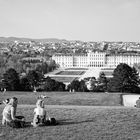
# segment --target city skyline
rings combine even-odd
[[[139,42],[140,31],[139,24],[140,26],[140,21],[139,17],[140,13],[140,0],[11,0],[13,1],[7,0],[0,0],[0,16],[1,20],[0,25],[0,37],[8,37],[12,36],[38,39],[41,38],[56,38],[70,40],[93,41],[130,41]]]

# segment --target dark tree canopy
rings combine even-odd
[[[69,86],[70,89],[75,91],[79,91],[80,86],[80,82],[78,80],[74,80],[74,82],[73,80]]]
[[[16,91],[20,89],[20,82],[18,73],[16,72],[17,71],[12,68],[9,68],[3,75],[3,84],[6,89],[10,91]]]
[[[48,73],[49,72],[48,68],[48,64],[45,62],[41,64],[39,64],[36,66],[36,70],[42,73],[43,74]]]
[[[54,81],[56,80],[49,78],[51,77],[47,77],[45,80],[44,87],[44,91],[65,91],[65,84],[61,83],[63,82]]]
[[[104,73],[105,72],[101,72],[99,76],[98,81],[97,90],[101,92],[103,92],[107,91],[107,85],[108,81]]]
[[[43,77],[42,73],[38,72],[34,70],[33,70],[29,71],[29,72],[26,77],[28,80],[33,89],[38,86],[39,86],[40,83],[43,78]]]
[[[118,65],[116,69],[115,69],[113,73],[113,77],[110,81],[108,87],[109,90],[115,92],[137,92],[139,83],[139,78],[138,73],[135,68],[132,68],[128,65],[124,63],[122,63]]]
[[[32,87],[31,89],[31,85],[28,79],[26,78],[28,77],[22,77],[20,80],[21,91],[31,91]]]
[[[71,82],[68,86],[68,90],[74,91],[72,90],[79,92],[83,92],[87,91],[87,87],[84,80],[78,81],[80,80],[75,80]]]

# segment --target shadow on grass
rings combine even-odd
[[[67,119],[65,120],[58,120],[58,125],[66,125],[79,124],[83,123],[94,122],[95,120],[96,119],[91,119],[80,121],[72,121],[72,119]]]
[[[12,127],[8,125],[4,125],[4,127],[2,124],[1,129],[8,129],[6,128],[13,129],[20,129],[29,127],[33,127],[31,124],[31,122],[25,122],[25,125],[22,127]]]
[[[48,125],[44,125],[39,127],[53,126],[59,125],[57,126],[61,125],[59,126],[66,125],[79,124],[83,123],[94,122],[95,120],[96,119],[91,119],[80,121],[73,121],[73,119],[64,119],[60,120],[57,120],[57,123],[53,125],[54,124]],[[24,127],[20,128],[13,128],[9,126],[1,126],[1,129],[6,130],[7,130],[8,127],[9,131],[11,128],[11,130],[14,129],[18,129],[29,128],[33,127],[31,124],[31,122],[26,122]]]
[[[31,124],[31,122],[25,122],[25,124],[24,128],[29,127],[33,127]]]

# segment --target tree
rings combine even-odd
[[[16,91],[20,89],[20,85],[19,82],[20,84],[19,76],[15,69],[11,68],[9,68],[3,75],[3,80],[2,80],[4,87],[5,88],[10,91]]]
[[[86,85],[88,90],[90,91],[94,91],[95,90],[97,85],[97,81],[95,77],[91,77],[87,79]]]
[[[47,91],[65,91],[65,84],[61,83],[63,82],[54,81],[56,80],[49,78],[51,77],[47,77],[45,80],[44,86],[44,90]]]
[[[108,81],[104,73],[105,72],[101,72],[98,79],[98,90],[104,92],[107,90],[107,85]]]
[[[83,92],[88,91],[86,84],[84,80],[81,80],[80,82],[80,86],[79,91]]]
[[[55,86],[54,84],[55,90],[56,91],[65,91],[65,84],[64,84],[61,82],[55,81]]]
[[[88,91],[87,86],[88,85],[86,85],[84,80],[78,81],[80,80],[75,80],[71,82],[68,86],[68,90],[71,91],[83,92]]]
[[[129,91],[133,93],[138,92],[139,92],[139,82],[140,84],[139,78],[139,74],[135,68],[133,66],[132,71],[130,74],[128,79],[130,80],[127,80],[123,83],[127,85],[124,86],[126,92],[127,90],[129,93]]]
[[[33,90],[36,90],[36,87],[39,86],[40,83],[43,78],[43,77],[42,73],[38,72],[34,70],[30,70],[26,77],[28,80]]]
[[[57,68],[57,65],[54,60],[51,60],[48,65],[48,72],[52,71]]]
[[[43,74],[48,73],[48,64],[45,62],[41,63],[43,64],[39,64],[36,66],[36,70],[42,73]]]
[[[56,80],[54,80],[49,77],[48,76],[45,80],[44,86],[44,90],[47,91],[54,91],[55,89],[54,90],[55,81]]]
[[[132,68],[128,65],[124,63],[122,63],[118,65],[116,69],[115,69],[113,73],[113,77],[110,81],[108,85],[108,89],[109,91],[118,92],[136,92],[138,89],[139,82],[139,78],[138,73],[135,68]]]
[[[7,57],[4,55],[0,55],[0,77],[1,79],[6,70]]]
[[[27,77],[22,77],[20,80],[21,91],[31,91],[31,86],[30,82]]]
[[[107,51],[108,50],[108,46],[107,42],[104,46],[103,51]]]
[[[73,91],[74,90],[75,91],[79,91],[80,87],[80,81],[76,80],[75,80],[73,81],[72,81],[68,87],[69,90]]]
[[[87,91],[87,87],[84,80],[78,81],[80,80],[75,80],[71,82],[68,86],[68,90],[73,91],[82,92]]]

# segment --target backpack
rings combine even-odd
[[[57,122],[55,118],[51,118],[50,121],[51,126],[52,125],[56,125],[57,123]]]
[[[48,125],[57,125],[58,123],[55,118],[50,118],[48,121],[47,119],[45,124]]]

